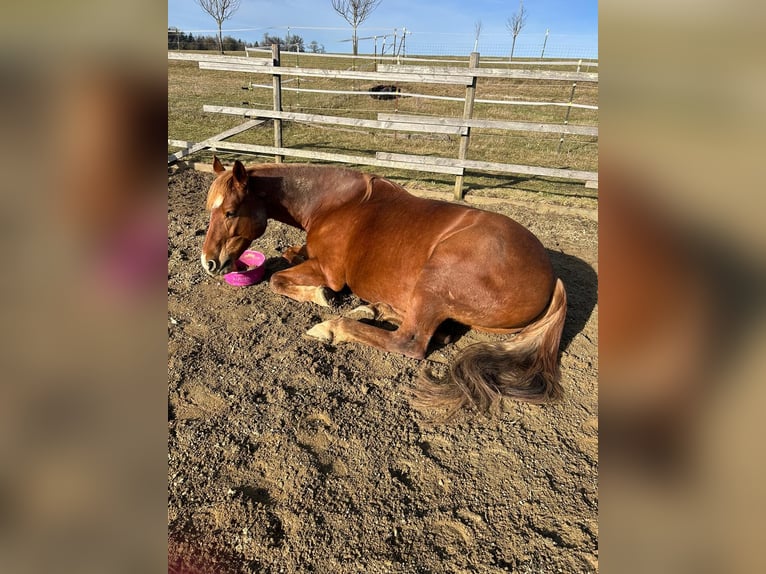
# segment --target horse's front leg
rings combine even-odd
[[[309,259],[306,244],[301,246],[294,246],[290,247],[283,252],[282,257],[288,261],[292,265],[296,265],[304,262]]]
[[[357,320],[365,319],[370,321],[390,323],[398,327],[402,323],[403,319],[402,314],[389,305],[384,303],[371,303],[361,305],[353,309],[343,316]]]
[[[327,285],[327,281],[316,260],[309,260],[282,271],[273,274],[270,279],[270,287],[275,293],[286,296],[295,300],[312,302],[322,306],[331,306],[332,292]]]

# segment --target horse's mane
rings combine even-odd
[[[216,179],[210,187],[206,199],[206,208],[211,211],[221,206],[221,205],[228,195],[233,192],[231,184],[232,177],[232,172],[228,170]],[[360,199],[360,203],[364,203],[370,200],[377,186],[378,191],[381,191],[380,184],[386,184],[392,190],[404,190],[400,186],[389,180],[372,174],[363,173],[362,175],[366,185],[363,193]],[[251,177],[264,177],[268,178],[270,174],[266,175],[264,172],[272,171],[273,167],[272,164],[255,166],[248,168],[248,175]],[[314,168],[316,166],[293,165],[288,168],[296,171],[306,167]],[[339,169],[338,172],[353,175],[358,177],[360,172],[353,172],[349,170]],[[307,198],[312,196],[307,190],[301,190]]]
[[[373,183],[378,177],[373,175],[365,174],[365,179],[367,180],[367,184],[365,192],[360,202],[361,203],[367,202],[371,198],[373,190]]]
[[[365,192],[360,201],[361,204],[368,201],[371,199],[374,188],[374,184],[378,182],[386,184],[390,188],[389,191],[408,193],[403,187],[396,183],[385,178],[368,174],[364,174],[367,184]],[[380,186],[377,191],[381,191]]]

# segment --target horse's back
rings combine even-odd
[[[417,197],[391,182],[375,179],[374,192],[364,201],[349,203],[325,217],[325,253],[335,252],[336,268],[342,267],[342,275],[335,278],[338,284],[345,283],[360,297],[371,302],[385,302],[402,311],[422,292],[444,304],[444,313],[451,318],[468,324],[490,328],[509,328],[533,319],[546,305],[553,286],[553,274],[548,256],[539,240],[526,228],[506,216],[458,204]]]

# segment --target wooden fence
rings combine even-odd
[[[587,187],[598,188],[598,172],[470,160],[466,159],[472,128],[489,128],[499,130],[546,133],[567,134],[597,137],[598,127],[568,125],[569,111],[577,105],[572,102],[576,82],[598,82],[598,74],[593,72],[486,68],[479,67],[479,53],[472,54],[467,68],[392,64],[376,64],[376,71],[336,70],[300,67],[281,67],[279,46],[273,45],[271,59],[168,52],[168,58],[197,61],[200,69],[272,74],[273,110],[207,105],[203,106],[203,112],[235,115],[247,120],[240,125],[197,143],[174,140],[168,140],[169,145],[181,147],[181,151],[168,156],[169,164],[204,149],[273,155],[278,163],[286,156],[325,161],[395,168],[456,175],[455,199],[463,197],[463,178],[465,170],[541,176],[583,181]],[[442,84],[464,86],[466,90],[462,118],[455,118],[379,113],[376,120],[282,111],[282,76],[311,77],[396,83]],[[458,158],[377,152],[375,157],[289,148],[282,144],[282,120],[386,130],[456,135],[460,138]],[[481,78],[495,78],[574,82],[569,102],[513,102],[534,105],[568,105],[567,115],[563,124],[545,124],[515,121],[481,120],[472,118],[474,105],[478,101],[475,96],[477,79]],[[269,118],[274,122],[274,146],[226,142],[227,138],[260,124]],[[293,89],[300,91],[346,93],[341,91]],[[578,105],[585,108],[597,109],[597,106]]]

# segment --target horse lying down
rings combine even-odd
[[[504,342],[480,342],[462,350],[441,379],[425,371],[420,377],[416,394],[419,404],[448,410],[452,413],[465,406],[488,412],[505,396],[528,402],[545,402],[561,395],[559,380],[559,345],[566,313],[566,294],[562,281],[556,277],[544,246],[530,231],[508,217],[462,205],[415,197],[390,180],[347,169],[303,164],[264,164],[247,167],[237,160],[229,171],[215,157],[214,170],[217,175],[206,196],[210,220],[200,259],[207,274],[220,275],[232,271],[239,256],[265,231],[270,218],[306,231],[306,245],[289,249],[283,256],[294,265],[271,276],[269,285],[275,293],[329,307],[332,295],[346,286],[366,304],[351,315],[399,325],[394,331],[346,316],[322,322],[306,332],[308,336],[328,342],[356,342],[423,360],[436,329],[449,319],[478,330],[516,335]]]

